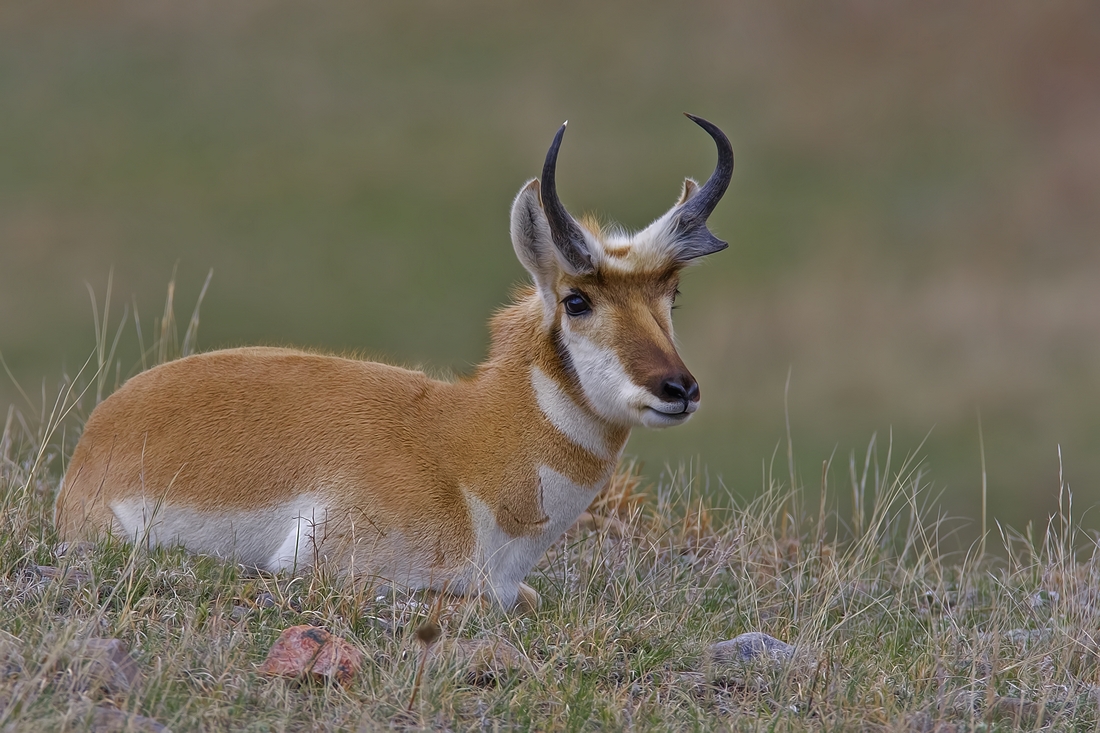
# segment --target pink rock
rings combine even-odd
[[[324,629],[307,625],[300,625],[285,629],[272,647],[267,657],[258,670],[261,674],[299,679],[306,678],[331,679],[343,685],[347,685],[362,667],[362,654],[347,642]]]

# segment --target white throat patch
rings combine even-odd
[[[557,382],[547,375],[537,366],[532,366],[531,380],[540,409],[549,421],[572,442],[596,456],[602,458],[609,458],[606,430],[599,422],[572,399]]]
[[[633,382],[614,350],[601,346],[587,338],[571,332],[567,320],[562,322],[565,343],[584,393],[596,412],[605,419],[623,425],[631,425],[640,423],[642,410],[656,400],[648,391]]]

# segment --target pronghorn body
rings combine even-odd
[[[284,349],[248,348],[209,352],[165,364],[138,375],[94,410],[74,454],[57,501],[55,521],[65,541],[107,532],[152,544],[176,544],[274,572],[327,562],[360,580],[384,579],[407,587],[490,594],[504,606],[534,595],[521,581],[549,546],[572,524],[609,480],[633,424],[663,426],[683,423],[698,406],[698,387],[675,351],[670,311],[684,262],[725,246],[705,229],[705,220],[727,186],[733,158],[724,134],[698,119],[719,147],[719,167],[701,190],[689,181],[677,206],[636,236],[581,226],[560,206],[554,187],[554,167],[564,125],[549,152],[542,179],[523,187],[512,209],[513,247],[536,283],[493,319],[490,358],[468,378],[449,383],[394,366]]]

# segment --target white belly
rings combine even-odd
[[[237,510],[210,512],[139,498],[111,503],[111,508],[123,533],[134,542],[154,546],[181,545],[191,552],[216,556],[268,571],[291,570],[313,565],[317,552],[314,535],[327,519],[327,508],[314,496],[304,496],[287,503],[250,510]]]

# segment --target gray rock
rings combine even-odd
[[[1026,647],[1051,641],[1054,637],[1054,629],[1049,627],[1036,629],[1013,629],[1000,632],[1000,636],[1003,641],[1014,645]],[[996,639],[998,635],[994,632],[984,632],[977,635],[980,642],[991,645]]]
[[[96,708],[91,717],[91,730],[95,733],[128,733],[132,732],[151,733],[168,733],[169,729],[155,720],[133,713],[129,713],[107,706],[101,706]]]
[[[453,660],[463,672],[463,678],[468,684],[484,687],[493,686],[505,679],[521,680],[534,673],[534,666],[526,655],[509,642],[499,638],[476,638],[447,640],[430,648],[429,657],[436,661]]]
[[[921,711],[907,715],[904,719],[899,729],[908,733],[956,733],[958,729],[955,725],[941,720],[927,711]]]
[[[760,659],[776,661],[785,661],[794,658],[795,647],[761,632],[747,632],[730,640],[719,642],[710,646],[707,651],[707,660],[713,664],[728,665],[734,663],[746,663]]]
[[[128,692],[141,678],[141,672],[136,661],[132,658],[127,647],[121,640],[113,638],[94,638],[85,640],[72,642],[67,649],[68,663],[68,670],[73,676],[78,687],[87,691],[98,690],[111,694]]]
[[[143,716],[133,712],[129,712],[107,705],[87,706],[77,712],[87,729],[93,733],[171,733],[168,728],[154,719]]]
[[[263,608],[275,608],[278,604],[272,593],[264,591],[258,595],[255,602],[258,607]]]
[[[1014,644],[1028,646],[1034,644],[1047,642],[1053,638],[1054,634],[1054,629],[1050,628],[1043,628],[1041,629],[1015,629],[1005,632],[1004,636],[1007,641]]]
[[[61,568],[50,566],[44,566],[38,565],[36,569],[38,575],[43,578],[59,582],[66,587],[73,588],[77,588],[89,582],[91,577],[86,573],[69,568]]]
[[[20,675],[24,669],[25,661],[21,652],[22,642],[16,637],[4,631],[0,631],[0,680]]]

